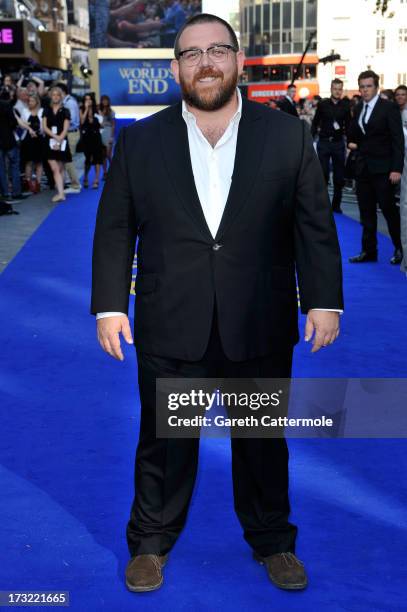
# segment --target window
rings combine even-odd
[[[291,3],[283,3],[283,28],[291,28]]]
[[[376,30],[376,52],[379,53],[383,53],[385,50],[385,30],[381,29],[380,30]]]
[[[245,7],[243,15],[243,32],[246,33],[248,32],[249,25],[248,12],[249,11],[248,7]]]
[[[303,26],[303,3],[302,1],[298,1],[296,0],[294,3],[294,27],[297,28],[302,28]]]
[[[264,4],[263,7],[263,32],[270,32],[270,8],[269,4]]]
[[[280,4],[273,4],[272,7],[272,27],[275,31],[280,29]]]
[[[398,85],[407,85],[407,73],[398,73],[397,84]]]
[[[315,28],[317,24],[317,5],[316,0],[308,0],[306,3],[306,24],[308,28],[312,28],[311,27]]]
[[[261,25],[261,5],[257,5],[255,8],[255,33],[258,34],[260,33]]]
[[[282,33],[282,52],[285,53],[291,53],[291,50],[292,34],[290,30],[284,30]]]
[[[381,88],[385,87],[384,86],[384,74],[380,74],[379,77],[379,83]]]
[[[304,66],[305,78],[308,79],[316,79],[316,75],[317,71],[316,65],[306,65]]]
[[[399,31],[399,43],[403,44],[407,43],[407,28],[400,28]]]

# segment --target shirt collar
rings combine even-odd
[[[239,122],[242,114],[242,98],[241,93],[239,88],[236,88],[238,99],[238,108],[236,112],[231,119],[229,123],[235,122],[235,123]],[[196,118],[194,114],[189,111],[186,104],[184,100],[182,102],[182,115],[187,125],[189,121],[194,121],[196,124]]]
[[[376,103],[379,98],[379,94],[375,94],[377,95],[373,98],[367,103],[363,103],[372,109],[373,109]]]

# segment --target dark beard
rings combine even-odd
[[[180,85],[184,101],[189,105],[197,109],[204,111],[215,111],[220,109],[230,101],[235,93],[238,81],[238,76],[237,65],[234,72],[228,80],[224,80],[224,74],[220,71],[216,71],[209,66],[204,68],[195,76],[192,84],[187,83],[180,74]],[[197,81],[201,78],[209,77],[212,76],[222,78],[220,85],[215,93],[208,96],[204,96],[198,93],[194,86]]]

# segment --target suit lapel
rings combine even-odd
[[[359,122],[360,114],[362,113],[364,106],[364,104],[360,102],[356,108],[355,113],[355,118],[357,122]]]
[[[382,101],[380,97],[379,97],[370,115],[368,123],[367,122],[366,132],[369,131],[369,125],[371,128],[372,121],[374,122],[377,116],[380,112],[380,108],[382,104]]]
[[[161,122],[161,144],[163,153],[172,182],[181,202],[205,238],[214,241],[206,222],[195,184],[192,167],[189,146],[187,127],[182,115],[182,105],[179,103],[173,107],[167,115]]]
[[[249,103],[243,97],[242,116],[239,125],[235,160],[230,190],[219,228],[214,240],[218,241],[224,234],[247,201],[248,196],[256,179],[262,160],[266,131],[264,123],[264,114],[260,112],[262,108],[255,103]]]
[[[262,159],[266,132],[264,124],[264,113],[262,108],[255,103],[251,103],[243,99],[242,114],[239,126],[234,167],[230,189],[225,208],[215,240],[219,239],[223,235],[246,202],[256,178]],[[164,158],[175,189],[187,212],[192,218],[204,237],[212,242],[213,238],[206,222],[195,184],[190,156],[187,127],[182,116],[182,107],[181,103],[174,106],[161,122],[161,142]]]

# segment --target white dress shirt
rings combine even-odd
[[[240,90],[237,88],[238,108],[223,135],[213,148],[198,126],[194,114],[189,112],[184,100],[182,104],[182,116],[187,126],[189,146],[193,175],[199,198],[207,224],[214,239],[219,227],[230,189],[235,159],[238,131],[242,110],[242,102]]]
[[[368,106],[367,113],[366,111],[365,123],[367,124],[370,118],[372,112],[376,103],[379,98],[379,94],[378,94],[367,103],[365,102],[364,101],[362,111],[360,114],[358,121],[360,127],[363,133],[365,134],[364,126],[363,125],[362,120],[365,112],[366,106]]]
[[[213,148],[198,126],[194,114],[189,111],[185,102],[182,103],[182,116],[187,126],[188,137],[192,168],[195,184],[206,222],[213,238],[215,238],[225,207],[230,189],[235,159],[239,124],[242,113],[242,100],[240,90],[237,88],[238,109],[231,119],[223,135]],[[97,313],[97,319],[112,316],[118,316],[124,314],[116,312]]]

